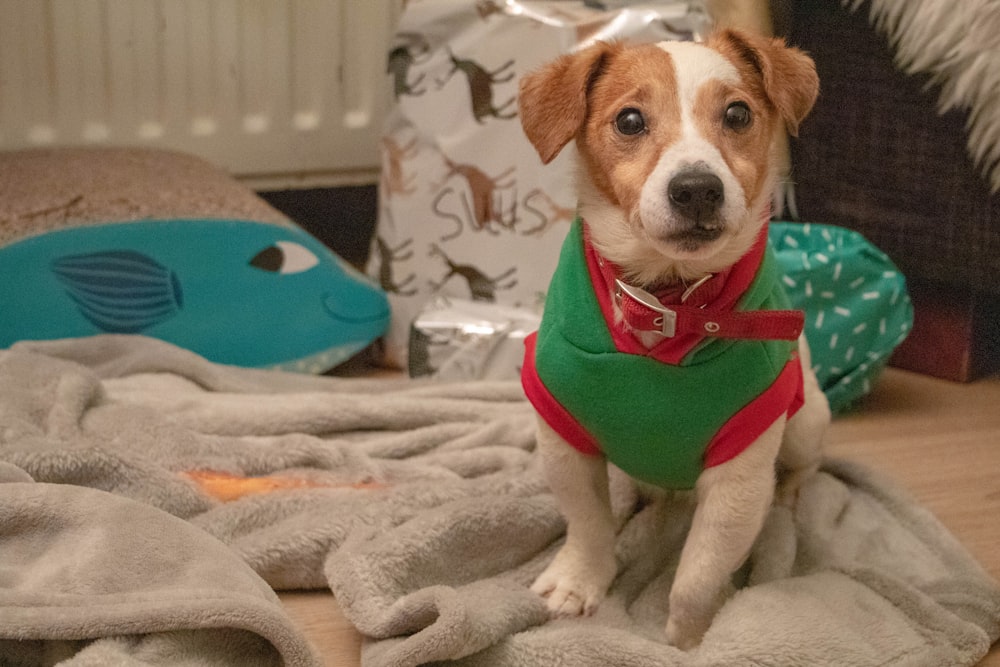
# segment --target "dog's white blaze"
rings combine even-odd
[[[742,186],[733,175],[718,148],[700,133],[694,119],[696,113],[695,104],[699,87],[711,79],[734,84],[739,83],[739,74],[735,67],[720,54],[702,45],[689,42],[662,42],[658,46],[669,53],[674,63],[674,70],[681,106],[681,138],[664,152],[644,185],[640,198],[640,213],[642,224],[654,243],[668,236],[678,223],[665,195],[671,178],[680,170],[698,164],[706,166],[722,180],[726,195],[720,214],[722,219],[731,223],[746,216],[748,206]],[[712,255],[714,246],[710,245],[695,255]],[[660,248],[670,256],[677,250]],[[707,110],[714,114],[718,110]],[[691,253],[680,253],[687,256]]]
[[[699,88],[708,81],[715,80],[734,85],[740,84],[740,75],[735,66],[716,51],[701,44],[690,42],[662,42],[657,45],[670,55],[674,65],[674,72],[681,105],[681,140],[673,148],[679,153],[689,152],[697,156],[694,161],[707,161],[713,167],[718,167],[728,173],[721,155],[716,147],[700,134],[694,119],[696,113],[695,104]],[[718,110],[705,110],[715,114]],[[686,145],[687,152],[681,148]]]
[[[719,53],[701,44],[690,42],[662,42],[657,45],[670,55],[674,63],[674,70],[681,106],[685,134],[696,132],[693,120],[693,109],[698,90],[706,81],[715,80],[735,85],[740,81],[739,73],[735,66]]]

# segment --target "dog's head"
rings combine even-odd
[[[783,131],[794,135],[816,99],[819,84],[811,58],[779,41],[722,30],[703,43],[671,42],[635,46],[601,43],[560,58],[521,79],[519,103],[523,130],[546,164],[575,138],[580,159],[580,205],[596,247],[638,284],[650,285],[721,270],[737,261],[753,243],[770,206],[779,162],[776,146]]]

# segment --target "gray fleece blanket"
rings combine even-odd
[[[664,644],[667,593],[691,510],[685,497],[636,490],[626,483],[615,485],[620,575],[596,616],[551,622],[528,586],[556,551],[565,529],[534,457],[533,418],[516,383],[443,384],[298,376],[218,366],[161,342],[140,337],[107,336],[78,340],[20,344],[0,353],[0,664],[311,665],[318,661],[281,611],[271,588],[331,588],[348,617],[366,637],[362,664],[380,667],[430,664],[542,666],[793,665],[972,665],[1000,635],[1000,589],[930,514],[899,490],[856,465],[832,462],[805,488],[794,512],[776,509],[700,649],[684,654]],[[221,488],[204,484],[204,473],[227,475]],[[256,494],[247,483],[269,482]]]

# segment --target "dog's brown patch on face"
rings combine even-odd
[[[786,48],[780,41],[723,31],[715,34],[706,43],[721,54],[738,70],[740,81],[738,86],[725,86],[718,82],[707,84],[700,92],[696,108],[722,109],[718,118],[698,114],[699,130],[720,149],[727,164],[743,186],[749,201],[756,201],[764,188],[770,185],[767,181],[772,159],[771,148],[777,132],[783,127],[794,136],[803,118],[809,113],[818,93],[818,81],[812,61],[798,50]],[[752,119],[750,126],[738,131],[726,127],[724,120],[725,109],[734,102],[745,102],[750,109]]]
[[[642,187],[663,152],[681,136],[681,109],[671,57],[661,49],[652,45],[644,45],[619,52],[606,63],[601,75],[594,83],[588,98],[588,116],[582,131],[577,139],[584,168],[594,185],[609,202],[621,208],[630,219],[638,209]],[[618,115],[626,109],[636,109],[641,115],[645,125],[643,131],[633,135],[624,134],[615,126]]]
[[[712,35],[705,44],[718,51],[737,67],[744,82],[753,87],[760,97],[767,101],[784,123],[789,134],[797,136],[799,126],[811,110],[819,93],[819,82],[813,61],[799,49],[786,47],[783,41],[729,31],[722,31]]]
[[[715,80],[704,83],[697,92],[694,107],[694,121],[700,135],[717,147],[730,171],[742,187],[748,204],[757,200],[764,188],[769,185],[768,180],[771,168],[771,146],[775,131],[773,107],[752,79],[747,79],[744,71],[739,85],[731,85]],[[745,104],[749,108],[750,122],[744,127],[731,127],[726,121],[727,110],[733,105]]]

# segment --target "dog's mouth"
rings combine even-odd
[[[685,252],[694,252],[702,249],[720,239],[725,233],[726,226],[718,221],[696,223],[685,225],[683,229],[677,230],[668,235],[666,241]]]
[[[650,224],[645,219],[642,225],[647,242],[665,256],[676,260],[701,258],[713,255],[721,245],[730,227],[719,219],[697,223],[690,220],[680,219],[676,216],[670,216]]]
[[[677,242],[692,241],[701,243],[714,241],[720,238],[723,234],[725,230],[725,225],[717,221],[706,223],[696,223],[684,229],[674,232],[671,236],[671,240]]]

